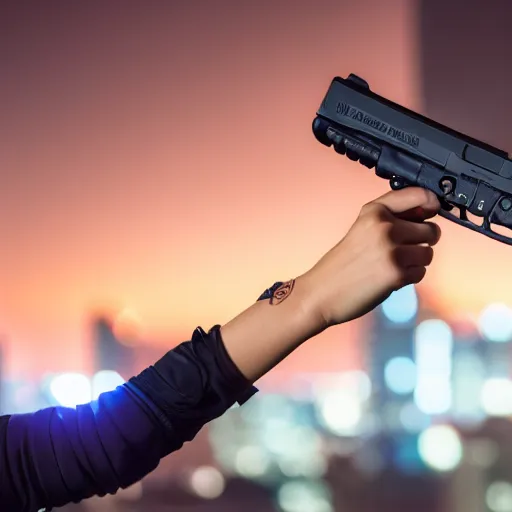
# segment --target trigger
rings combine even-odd
[[[443,198],[438,196],[438,198],[440,202],[441,208],[446,211],[450,211],[453,210],[454,207]]]

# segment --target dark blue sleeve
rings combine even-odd
[[[197,327],[191,339],[170,351],[154,365],[115,390],[101,395],[98,400],[76,408],[52,407],[31,413],[0,417],[0,509],[12,512],[34,512],[43,508],[49,509],[96,495],[103,496],[135,483],[157,467],[161,458],[178,449],[187,441],[191,440],[206,423],[222,414],[236,402],[243,403],[257,390],[245,379],[230,359],[220,337],[220,327],[216,326],[208,333]]]

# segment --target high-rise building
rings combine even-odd
[[[113,323],[107,318],[101,316],[93,319],[92,325],[93,333],[94,355],[94,372],[98,372],[104,370],[111,370],[116,371],[124,378],[128,378],[132,376],[134,364],[134,352],[132,347],[125,343],[117,337],[114,331]]]
[[[379,434],[373,439],[372,443],[387,467],[392,467],[405,473],[415,473],[423,471],[424,467],[417,449],[417,435],[425,425],[426,415],[419,410],[415,398],[417,383],[417,370],[415,344],[415,334],[419,301],[414,286],[407,286],[391,295],[386,301],[371,314],[370,330],[368,338],[367,355],[367,363],[372,385],[372,409],[379,423]]]
[[[371,315],[371,324],[368,339],[367,362],[369,374],[372,382],[373,398],[373,407],[375,411],[384,421],[384,427],[393,430],[399,427],[399,418],[401,407],[412,400],[416,379],[416,367],[414,359],[414,334],[418,304],[418,298],[413,286],[409,286],[394,293],[379,307]]]
[[[420,25],[420,70],[422,82],[422,93],[425,104],[424,110],[427,115],[442,123],[506,150],[512,150],[512,136],[510,126],[512,114],[512,95],[510,91],[512,69],[508,64],[512,42],[512,33],[509,28],[512,5],[506,0],[495,0],[490,4],[484,0],[471,0],[448,2],[441,0],[421,0],[418,18]]]

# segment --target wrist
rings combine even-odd
[[[329,324],[323,313],[320,299],[318,294],[311,274],[308,272],[295,279],[295,286],[297,294],[297,298],[304,327],[307,332],[309,337],[315,336],[325,330]]]

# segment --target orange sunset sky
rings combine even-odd
[[[410,108],[423,111],[415,1],[328,1],[292,2],[285,0],[241,2],[185,2],[29,2],[1,8],[2,25],[1,131],[0,242],[0,332],[6,343],[6,372],[9,377],[37,376],[46,371],[90,370],[88,317],[94,310],[131,308],[140,317],[143,337],[168,347],[188,338],[194,328],[224,322],[252,303],[267,286],[305,271],[346,232],[364,203],[389,190],[388,184],[360,165],[351,162],[320,145],[311,134],[311,122],[333,76],[356,73],[364,77],[375,91]],[[433,291],[444,313],[477,312],[489,301],[512,301],[512,286],[504,286],[512,249],[440,219],[444,234],[423,287]],[[359,365],[357,342],[362,322],[333,329],[299,350],[276,372],[333,370]]]

